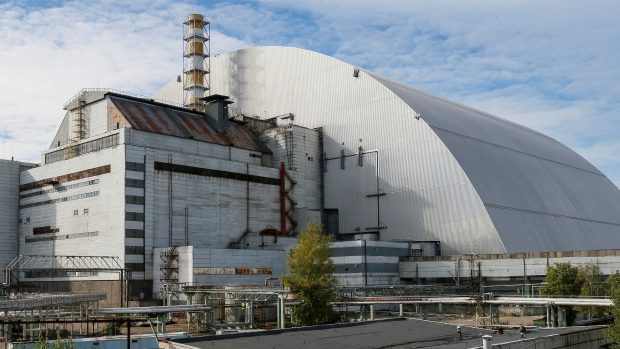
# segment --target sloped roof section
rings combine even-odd
[[[109,100],[125,118],[132,128],[144,131],[190,139],[266,153],[271,152],[254,134],[248,127],[234,122],[229,122],[225,132],[218,132],[210,125],[207,117],[203,114],[180,108],[147,101],[123,96],[109,94]]]
[[[523,126],[477,110],[444,99],[380,76],[368,73],[374,78],[391,90],[416,112],[434,131],[448,148],[473,184],[493,222],[507,251],[512,252],[619,248],[620,242],[620,190],[595,167],[568,147],[549,137]]]

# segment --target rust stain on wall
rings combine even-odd
[[[205,267],[201,268],[194,268],[194,274],[197,275],[272,275],[272,269],[264,267],[256,268],[247,268],[241,267],[237,268],[227,267]]]

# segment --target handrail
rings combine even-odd
[[[99,92],[114,93],[131,97],[143,99],[152,100],[161,103],[179,107],[185,107],[183,104],[157,98],[147,96],[136,93],[124,91],[119,90],[110,88],[83,88],[78,92],[70,98],[63,104],[63,108],[67,108],[70,103],[84,93],[89,92]]]

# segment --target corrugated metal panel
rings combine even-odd
[[[225,132],[217,132],[208,122],[206,117],[197,114],[176,109],[120,97],[110,96],[110,100],[132,127],[140,130],[186,138],[212,143],[268,153],[270,152],[247,127],[233,122],[229,123]]]
[[[601,172],[580,156],[559,142],[525,127],[439,98],[381,77],[376,78],[396,93],[428,123],[454,156],[480,196],[508,252],[616,248],[620,247],[620,192]]]
[[[377,150],[379,155],[379,183],[386,196],[381,198],[381,223],[388,227],[381,232],[381,239],[441,240],[443,253],[471,253],[539,250],[543,245],[546,250],[573,249],[607,243],[607,247],[620,247],[618,223],[620,208],[620,194],[616,187],[593,166],[559,142],[527,128],[442,99],[364,71],[357,78],[353,77],[353,66],[314,52],[286,47],[258,47],[217,56],[212,59],[211,79],[213,92],[231,96],[236,111],[268,118],[293,112],[296,124],[310,128],[322,127],[324,132],[324,148],[329,157],[339,156],[341,148],[348,154],[354,154],[360,145],[366,150]],[[347,177],[333,173],[342,170],[329,167],[326,179],[326,207],[342,209],[341,229],[349,230],[362,225],[372,216],[365,215],[360,190],[342,190],[367,169],[351,167],[347,162]],[[422,115],[420,120],[415,119],[416,111]]]
[[[295,115],[294,123],[309,128],[322,127],[324,134],[324,149],[329,157],[338,157],[342,148],[347,155],[356,154],[360,145],[367,151],[378,151],[378,164],[376,153],[365,154],[364,167],[358,167],[356,156],[346,159],[345,170],[341,170],[339,160],[329,160],[325,181],[325,207],[338,209],[340,213],[340,232],[353,233],[358,226],[363,231],[378,225],[387,226],[381,232],[381,240],[441,240],[446,253],[494,251],[504,251],[484,206],[456,161],[431,128],[421,120],[416,120],[414,111],[391,91],[364,72],[357,78],[353,78],[353,66],[327,56],[304,50],[279,47],[264,47],[238,51],[229,55],[219,55],[212,60],[212,88],[214,93],[229,94],[240,112],[271,117],[291,112]],[[380,220],[377,219],[377,198],[365,196],[377,190],[377,164],[379,168],[379,188],[387,194],[380,198]],[[232,61],[241,62],[231,69]],[[463,236],[471,236],[466,242]]]

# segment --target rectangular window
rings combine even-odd
[[[125,254],[128,255],[142,255],[144,252],[144,246],[125,246]]]
[[[133,271],[144,271],[145,269],[144,264],[142,263],[125,263],[125,266],[128,270]]]
[[[126,215],[125,220],[128,221],[140,221],[140,222],[144,220],[144,213],[132,212],[126,212]]]
[[[60,192],[82,187],[87,186],[94,185],[99,183],[99,179],[96,179],[83,182],[67,185],[57,185],[51,188],[47,189],[20,195],[20,198],[25,198],[37,196],[55,192]]]
[[[53,228],[53,229],[49,226],[44,226],[42,227],[34,227],[33,230],[33,235],[50,234],[59,232],[59,229],[57,228]]]
[[[126,195],[126,203],[129,204],[144,205],[144,200],[145,200],[143,196]]]
[[[127,238],[142,238],[146,235],[144,235],[144,230],[142,229],[126,229],[125,236]]]
[[[140,188],[144,188],[145,187],[144,180],[133,179],[131,178],[126,178],[126,187]]]
[[[84,215],[88,215],[89,213],[89,209],[88,208],[84,208],[83,213]]]
[[[144,163],[130,162],[126,162],[126,170],[129,171],[144,172],[145,170],[145,165]]]
[[[76,216],[79,214],[79,210],[74,210],[73,215]]]

